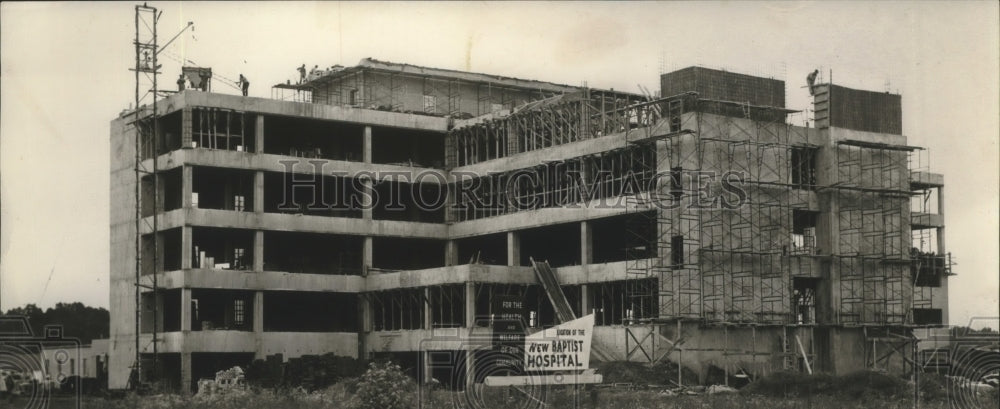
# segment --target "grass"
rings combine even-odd
[[[909,400],[880,398],[866,399],[843,399],[832,396],[781,397],[759,396],[749,396],[742,394],[730,394],[683,396],[665,396],[653,390],[631,391],[604,390],[598,393],[594,401],[588,392],[582,392],[578,404],[574,404],[571,394],[563,393],[549,393],[545,402],[553,409],[595,409],[599,408],[618,409],[737,409],[830,409],[837,408],[880,409],[909,409],[913,407]],[[158,409],[192,408],[197,409],[220,408],[242,409],[301,408],[306,409],[349,408],[349,402],[319,398],[309,398],[288,396],[284,397],[264,394],[211,401],[200,401],[190,398],[156,396],[140,398],[130,397],[116,400],[90,399],[84,401],[83,408],[101,408],[122,409],[129,408]],[[439,409],[466,408],[460,394],[437,392],[433,401],[421,407]],[[486,408],[507,409],[524,406],[518,404],[519,400],[504,402],[490,399]],[[950,407],[946,401],[920,403],[922,409],[945,409]],[[418,407],[415,403],[411,407]]]
[[[673,395],[658,389],[631,390],[608,388],[574,391],[568,388],[552,388],[544,393],[545,408],[554,409],[657,409],[661,408],[694,409],[793,409],[874,408],[912,409],[912,385],[904,380],[876,372],[858,372],[842,376],[777,373],[758,380],[736,393],[708,395]],[[115,399],[89,398],[84,401],[83,408],[140,409],[220,408],[241,409],[287,408],[319,409],[355,407],[358,401],[349,382],[344,381],[323,390],[310,393],[300,390],[277,392],[267,390],[207,398],[161,395],[141,397],[129,396]],[[921,381],[920,408],[925,409],[944,409],[950,407],[944,377],[924,376]],[[525,406],[526,398],[515,391],[498,388],[482,388],[470,394],[481,399],[487,409],[512,409]],[[467,393],[443,390],[425,391],[421,395],[424,399],[423,408],[441,409],[466,408]],[[997,391],[981,395],[978,407],[1000,407]],[[634,368],[613,368],[620,375],[639,376]],[[417,408],[417,393],[410,393],[413,408]],[[635,383],[653,384],[657,382],[648,381]]]

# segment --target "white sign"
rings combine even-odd
[[[524,370],[529,371],[552,371],[588,369],[593,328],[595,315],[591,314],[530,335],[525,336],[525,359]]]

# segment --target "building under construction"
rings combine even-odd
[[[871,367],[904,373],[915,370],[913,327],[945,325],[951,261],[944,248],[943,177],[916,165],[921,148],[908,145],[902,132],[901,95],[852,89],[821,80],[793,91],[813,94],[813,126],[790,125],[784,81],[698,67],[663,74],[657,96],[367,60],[355,66],[313,72],[301,82],[276,85],[269,100],[188,89],[111,121],[111,388],[125,388],[134,369],[188,392],[199,378],[258,359],[334,353],[352,357],[392,357],[421,380],[433,378],[456,387],[480,380],[472,368],[489,363],[467,334],[488,334],[494,298],[513,295],[524,299],[530,328],[548,327],[580,315],[595,314],[594,360],[668,361],[693,370],[702,380],[712,372],[754,377],[777,370],[842,373]]]

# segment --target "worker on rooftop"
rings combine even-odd
[[[810,95],[814,95],[815,93],[815,82],[819,72],[819,70],[817,69],[810,73],[807,77],[807,83],[809,90]]]
[[[184,91],[186,82],[185,77],[183,73],[181,73],[176,83],[177,83],[178,88],[178,92]]]
[[[243,96],[248,96],[249,81],[241,74],[239,75],[239,79],[237,82],[238,85],[241,85],[242,93]]]
[[[297,68],[298,71],[300,75],[300,79],[298,83],[301,84],[306,81],[305,80],[306,76],[306,70],[304,62],[300,67]]]

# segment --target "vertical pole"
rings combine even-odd
[[[141,116],[139,86],[140,88],[140,65],[141,53],[139,33],[139,6],[135,6],[135,69],[135,106],[133,126],[135,139],[135,155],[134,159],[135,185],[135,210],[134,214],[135,222],[135,262],[134,287],[135,317],[134,339],[135,357],[134,370],[136,374],[135,381],[141,380],[141,361],[140,346],[141,318],[141,294],[139,284],[141,273],[141,178],[142,147],[141,140],[142,134],[140,120]],[[135,388],[138,386],[133,384],[129,387]]]
[[[159,15],[155,7],[152,11],[152,99],[152,111],[150,121],[150,132],[153,142],[152,178],[153,182],[153,213],[152,238],[154,245],[152,279],[152,291],[154,295],[154,300],[159,297],[157,275],[160,269],[159,262],[158,224],[159,210],[159,189],[158,158],[160,151],[160,140],[157,127],[157,74],[158,70],[157,53],[158,49],[157,32],[157,23]],[[154,302],[152,342],[153,357],[152,362],[152,380],[156,381],[158,369],[158,339],[159,313],[156,302]]]
[[[433,318],[432,305],[430,301],[432,296],[430,287],[425,287],[423,290],[423,301],[424,305],[423,324],[422,328],[431,333],[433,332]],[[423,383],[426,384],[430,382],[432,378],[431,353],[430,351],[425,351],[425,358],[423,364]]]
[[[681,347],[678,347],[678,359],[677,363],[678,379],[678,383],[677,381],[678,386],[682,386],[682,374],[683,350]],[[677,339],[681,339],[682,324],[680,319],[677,319],[676,323],[677,327],[676,335]]]
[[[475,314],[476,297],[475,290],[475,283],[471,282],[465,282],[465,326],[470,331],[474,328],[476,319]],[[475,387],[475,375],[476,371],[475,354],[475,347],[469,344],[466,351],[466,390],[468,391]]]
[[[724,344],[723,348],[724,372],[724,385],[729,386],[728,379],[729,381],[729,376],[730,360],[728,352],[728,325],[723,325],[724,333]]]

